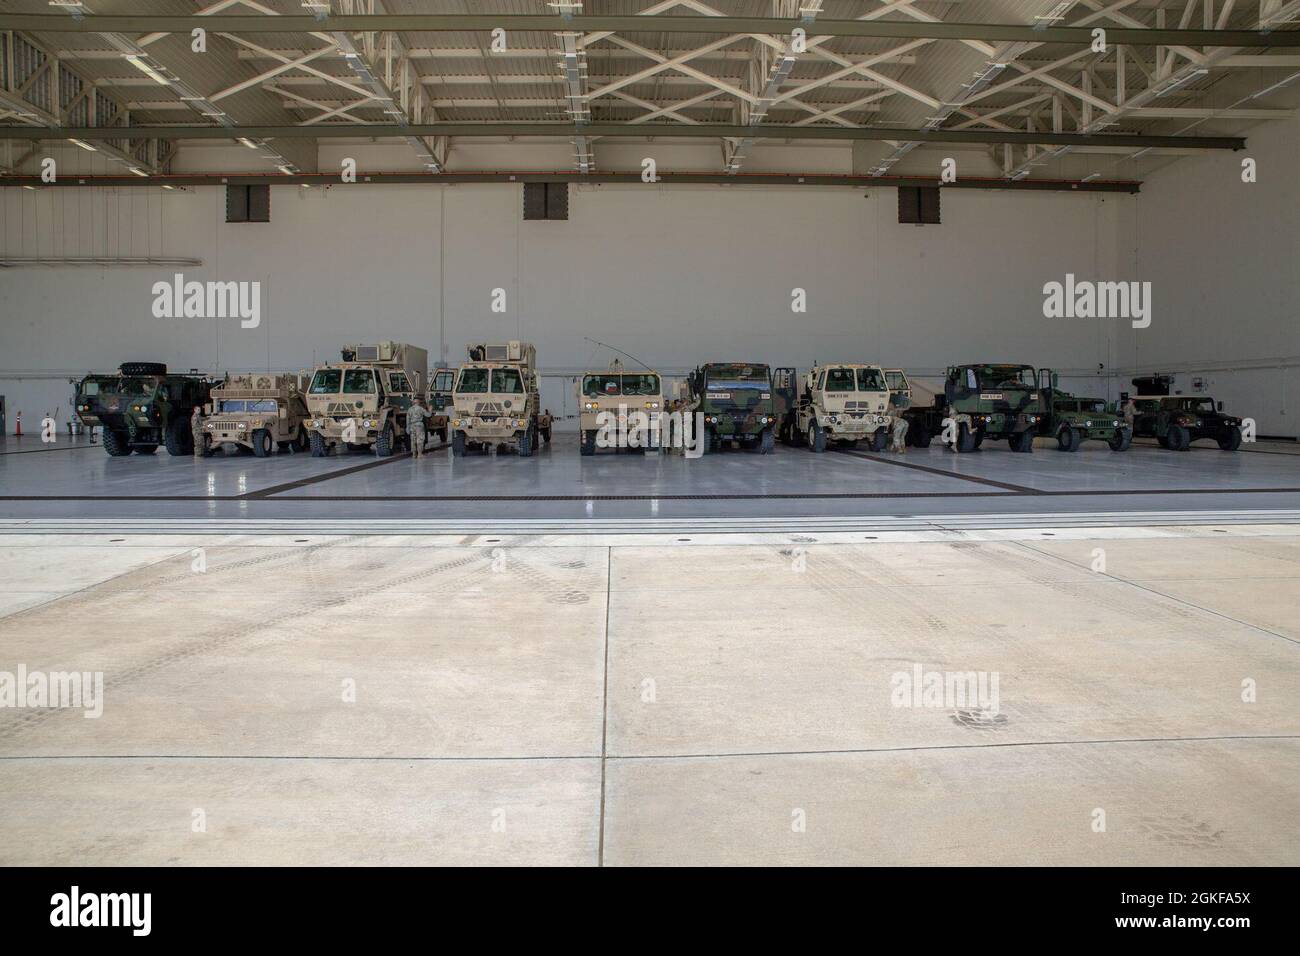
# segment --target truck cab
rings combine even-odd
[[[731,441],[766,455],[774,450],[777,421],[770,367],[762,363],[726,362],[701,365],[688,375],[689,399],[685,411],[702,413],[710,453],[720,451],[724,442]]]
[[[520,457],[531,457],[544,424],[549,433],[549,423],[540,422],[540,404],[535,347],[530,343],[512,341],[504,343],[485,343],[470,345],[467,350],[468,361],[458,369],[453,386],[450,418],[453,456],[461,457],[471,450],[487,452],[493,446],[513,445]]]
[[[1038,374],[1032,366],[996,363],[982,363],[949,367],[945,378],[944,401],[957,426],[956,450],[963,452],[975,451],[984,439],[1007,440],[1013,451],[1027,453],[1032,451],[1034,439],[1044,414]]]
[[[580,453],[584,456],[594,455],[599,440],[603,438],[602,446],[644,453],[647,448],[660,449],[663,443],[659,428],[665,405],[662,377],[653,370],[627,371],[618,360],[606,370],[584,372],[577,380],[577,396],[580,413]]]
[[[814,452],[823,452],[829,442],[852,447],[865,438],[876,452],[884,449],[893,420],[889,412],[890,392],[885,370],[875,365],[837,363],[815,366],[802,377],[799,393],[783,430],[786,441],[803,443]]]
[[[132,454],[153,454],[162,444],[172,456],[187,456],[193,454],[193,439],[190,422],[193,410],[208,403],[213,381],[197,374],[169,374],[166,364],[150,362],[128,362],[121,365],[117,376],[92,375],[83,379],[78,388],[77,412],[85,425],[101,425],[105,450],[110,456],[119,457]]]
[[[427,351],[414,346],[386,341],[373,345],[350,346],[341,350],[341,361],[316,368],[307,390],[306,401],[310,417],[308,421],[310,447],[314,458],[329,455],[337,447],[373,447],[379,457],[388,457],[410,442],[406,426],[406,413],[416,395],[422,393],[427,372]]]

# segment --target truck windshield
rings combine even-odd
[[[125,379],[121,381],[120,393],[129,396],[139,396],[150,395],[154,391],[155,385],[154,381],[147,379]]]
[[[658,395],[660,391],[660,381],[658,375],[648,374],[623,374],[622,379],[623,395],[646,396]]]
[[[433,391],[451,391],[453,386],[454,377],[454,373],[449,370],[438,371],[434,378]]]
[[[309,394],[334,394],[339,391],[342,375],[341,369],[324,369],[316,372],[309,388]]]
[[[879,369],[873,368],[857,369],[857,382],[859,391],[880,391],[885,390],[886,386]]]
[[[491,373],[492,393],[522,394],[523,389],[518,369],[512,368],[494,368]]]
[[[342,392],[347,393],[356,393],[367,394],[376,392],[374,375],[370,369],[347,369],[344,375]]]
[[[827,392],[851,392],[855,390],[853,369],[836,368],[827,369],[824,387]]]
[[[769,386],[769,376],[768,367],[763,364],[753,366],[721,366],[708,369],[706,373],[706,389],[711,390],[732,390],[745,388],[766,390]]]
[[[1193,398],[1183,400],[1183,407],[1190,411],[1206,414],[1215,412],[1215,404],[1213,398]]]
[[[1016,389],[1032,389],[1037,388],[1036,375],[1032,368],[1026,367],[1004,366],[982,366],[976,369],[979,387],[983,389],[1009,388]]]
[[[243,400],[222,400],[219,404],[219,411],[225,413],[233,413],[245,411],[246,402]]]
[[[902,390],[909,387],[905,375],[900,371],[888,371],[885,373],[888,386],[891,390]]]
[[[617,396],[621,394],[620,377],[616,374],[591,374],[584,377],[583,382],[583,394],[587,397]]]
[[[466,368],[461,370],[459,382],[455,389],[460,392],[471,393],[484,393],[488,391],[489,370],[485,368]]]
[[[1106,412],[1106,405],[1104,401],[1100,400],[1085,400],[1080,403],[1080,410],[1095,413],[1102,413]]]
[[[83,383],[82,390],[82,396],[90,397],[98,395],[101,387],[97,381],[87,381]]]

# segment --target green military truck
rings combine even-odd
[[[101,426],[105,451],[111,456],[120,457],[132,454],[153,454],[162,444],[173,457],[193,455],[193,439],[190,420],[194,408],[209,404],[211,390],[217,383],[193,371],[189,374],[169,374],[166,364],[150,362],[128,362],[122,364],[117,375],[87,375],[79,384],[75,404],[78,416],[86,427]]]
[[[773,396],[773,383],[770,367],[761,363],[728,362],[703,364],[692,371],[687,378],[688,396],[682,412],[702,414],[707,440],[707,449],[710,453],[721,451],[724,442],[735,442],[740,446],[766,454],[773,453],[778,416]]]
[[[946,423],[951,420],[951,445],[954,451],[968,453],[977,450],[985,439],[1007,440],[1013,452],[1032,453],[1033,442],[1045,413],[1037,373],[1032,366],[995,363],[948,366],[942,395],[936,395],[933,405],[910,407],[902,412],[909,425],[909,436],[916,447],[927,447],[934,436],[944,436]]]
[[[1241,419],[1223,413],[1221,404],[1208,396],[1135,396],[1134,434],[1143,437],[1155,437],[1162,448],[1178,451],[1187,451],[1193,441],[1211,438],[1224,451],[1236,451],[1242,443]]]
[[[1059,451],[1076,452],[1086,440],[1105,441],[1113,451],[1127,451],[1131,444],[1132,433],[1121,413],[1103,399],[1075,396],[1060,390],[1058,386],[1058,374],[1048,369],[1039,369],[1039,377],[1043,384],[1042,395],[1044,413],[1039,428],[1039,435],[1057,440]]]

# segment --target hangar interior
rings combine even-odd
[[[0,1],[0,674],[102,673],[102,716],[0,702],[0,862],[60,864],[993,864],[1296,865],[1300,433],[1291,404],[1300,347],[1300,36],[1298,0],[573,0],[329,0]],[[614,360],[661,375],[664,395],[689,395],[691,370],[711,361],[797,369],[856,363],[906,371],[915,408],[951,398],[949,367],[1000,362],[1056,372],[1059,391],[1100,401],[1118,419],[1138,377],[1164,376],[1169,396],[1209,401],[1244,429],[1240,448],[1138,432],[1123,452],[1094,440],[1068,453],[1045,431],[1024,455],[995,439],[961,453],[937,437],[928,447],[726,448],[704,454],[583,454],[582,381]],[[311,373],[357,344],[395,341],[427,350],[427,375],[464,365],[471,343],[534,343],[539,404],[555,421],[535,453],[462,454],[440,439],[422,456],[279,448],[265,458],[227,444],[211,455],[105,454],[103,431],[79,421],[79,381],[138,361],[186,376]],[[899,702],[896,677],[990,673],[1001,701]],[[1051,284],[1121,287],[1123,310],[1051,313]],[[255,313],[185,314],[189,284],[252,291]]]

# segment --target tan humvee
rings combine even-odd
[[[311,452],[314,457],[327,456],[336,446],[373,447],[379,457],[388,457],[400,448],[409,446],[409,435],[406,427],[407,411],[416,396],[424,393],[427,374],[427,350],[412,345],[385,341],[370,345],[349,346],[341,350],[342,361],[317,367],[307,391],[306,400],[310,415],[308,423]]]
[[[308,411],[302,393],[304,372],[281,374],[252,373],[229,376],[211,391],[211,400],[203,426],[203,455],[210,455],[217,446],[228,443],[250,448],[257,457],[269,457],[273,444],[281,450],[305,451],[309,444],[306,423]]]
[[[815,366],[803,378],[794,411],[794,440],[802,439],[813,451],[824,451],[828,440],[844,444],[854,444],[863,439],[869,440],[873,450],[884,450],[894,418],[889,414],[890,390],[884,370],[880,366],[855,364],[835,364]]]
[[[659,427],[666,408],[661,375],[652,370],[628,372],[619,360],[615,360],[606,371],[586,371],[577,380],[577,398],[580,411],[580,453],[585,456],[592,455],[598,446],[644,453],[648,447],[659,451],[663,443]]]
[[[453,386],[451,420],[453,456],[461,457],[469,450],[487,451],[491,446],[513,445],[522,458],[533,454],[539,436],[549,438],[550,420],[541,413],[535,347],[530,343],[511,341],[504,343],[485,343],[469,345],[467,350],[468,362],[460,367]]]

